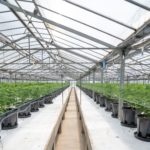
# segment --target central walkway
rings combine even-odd
[[[66,108],[66,111],[64,115],[64,121],[63,119],[61,126],[62,124],[61,132],[62,133],[58,134],[58,138],[56,144],[56,150],[84,150],[84,147],[83,136],[81,132],[81,126],[80,128],[81,122],[79,119],[79,117],[77,103],[75,96],[75,92],[74,87],[71,92],[71,93],[68,104]]]

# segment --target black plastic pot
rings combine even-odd
[[[32,102],[31,103],[31,112],[35,112],[39,111],[39,102],[38,101],[34,101]]]
[[[17,109],[10,109],[8,112],[4,113],[1,117],[1,126],[2,130],[6,130],[16,128],[18,124]]]
[[[123,106],[122,108],[123,112],[123,116],[121,124],[124,126],[128,127],[132,127],[132,128],[136,127],[136,123],[135,119],[136,115],[136,110],[134,108],[130,107]]]
[[[111,106],[112,101],[110,99],[106,98],[105,99],[105,108],[106,106],[105,111],[111,111],[112,109],[112,104]]]
[[[143,141],[145,141],[150,142],[150,115],[149,117],[141,114],[140,114],[138,115],[137,116],[137,132],[134,133],[135,137]]]
[[[92,90],[90,90],[89,89],[88,94],[91,99],[93,97],[93,93]]]
[[[105,107],[105,96],[100,96],[99,100],[100,106],[101,107]]]
[[[94,92],[94,96],[93,99],[96,103],[97,99],[97,93]]]
[[[43,108],[44,106],[44,102],[45,102],[44,98],[40,98],[42,99],[38,100],[39,102],[39,108]]]
[[[25,103],[27,104],[24,104],[18,108],[18,117],[21,118],[26,118],[31,116],[30,110],[31,112],[31,107],[30,103]]]
[[[96,96],[96,103],[99,104],[100,102],[99,103],[100,95],[98,93]]]
[[[94,100],[97,104],[97,96],[98,95],[94,94]]]
[[[44,98],[44,103],[47,104],[52,104],[53,102],[52,103],[53,96],[48,96]]]
[[[114,118],[118,118],[118,102],[113,102],[111,103],[112,107],[112,112],[111,116]]]

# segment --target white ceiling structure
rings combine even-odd
[[[1,76],[19,76],[29,77],[35,79],[59,79],[63,74],[65,79],[78,79],[87,75],[93,70],[99,67],[99,63],[105,60],[107,65],[106,72],[108,76],[115,77],[120,66],[120,51],[125,51],[126,55],[125,70],[126,76],[150,75],[150,0],[117,0],[113,1],[107,0],[0,0],[0,66]]]

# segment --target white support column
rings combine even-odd
[[[93,72],[93,85],[95,83],[95,69]],[[93,89],[93,97],[92,95],[93,99],[95,99],[95,93]],[[95,86],[93,86],[93,87],[94,87]]]
[[[88,78],[90,84],[90,79],[91,81],[90,77],[91,73],[89,73],[89,80]]]
[[[29,65],[31,62],[31,58],[30,45],[30,35],[28,35],[28,42],[29,54]]]
[[[119,119],[122,120],[123,114],[122,109],[123,105],[123,101],[121,99],[123,92],[124,88],[124,84],[125,70],[125,55],[124,51],[121,51],[120,56],[120,90],[119,105]]]
[[[61,82],[61,85],[63,89],[63,81],[64,75],[62,73],[60,76],[61,80],[60,78]],[[62,106],[64,102],[64,94],[62,90]]]
[[[101,83],[104,83],[104,70],[102,66],[100,70],[101,72]]]
[[[80,76],[80,106],[81,104],[81,74]]]

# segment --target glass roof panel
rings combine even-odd
[[[148,18],[145,16],[150,15],[150,13],[148,11],[134,5],[126,1],[122,0],[117,0],[113,1],[107,0],[95,0],[91,1],[77,0],[68,0],[70,1],[78,4],[95,11],[103,14],[107,16],[115,19],[122,22],[132,26],[136,28],[140,26],[136,26],[137,23],[138,25],[140,21],[144,19],[146,21]],[[150,5],[150,1],[148,0],[135,0],[141,4],[144,4],[148,6]]]
[[[14,42],[10,47],[5,47],[5,51],[12,48],[14,50],[5,52],[1,51],[0,54],[0,66],[3,68],[15,70],[22,72],[36,73],[40,75],[41,69],[44,74],[49,73],[60,74],[63,72],[68,72],[68,76],[79,77],[80,73],[87,71],[106,56],[110,54],[108,62],[112,63],[113,59],[117,59],[119,63],[119,52],[112,57],[111,56],[112,49],[106,49],[110,46],[115,47],[122,42],[133,33],[145,22],[150,18],[150,12],[127,1],[121,0],[109,1],[111,0],[95,0],[91,1],[79,0],[63,0],[21,1],[12,0],[8,2],[18,7],[20,7],[33,13],[39,16],[41,15],[46,18],[64,26],[64,29],[44,22],[41,20],[27,15],[21,12],[12,13],[10,9],[0,4],[0,30],[1,34],[0,41],[0,47],[8,43]],[[128,52],[130,56],[126,61],[126,74],[148,74],[150,71],[149,59],[150,61],[150,54],[145,47],[143,52],[141,46],[141,50]],[[105,72],[108,76],[111,74],[118,74],[120,64],[110,65]],[[145,6],[150,6],[150,0],[134,0],[137,2]],[[25,38],[16,42],[15,41],[27,34],[31,34],[30,43],[30,47],[31,51],[28,50],[29,47],[28,38]],[[148,36],[143,39],[141,39],[132,45],[141,44],[150,38]],[[42,48],[47,48],[49,47],[57,49],[52,50],[50,49],[42,51]],[[99,48],[97,49],[89,49],[91,48]],[[41,49],[36,50],[36,48],[41,48]],[[34,6],[36,2],[37,7]],[[19,48],[18,52],[15,50]],[[31,65],[29,64],[29,57],[30,61]],[[72,30],[71,33],[68,29]],[[19,17],[15,16],[19,15]]]
[[[92,26],[96,27],[105,31],[112,34],[117,35],[115,36],[119,35],[118,33],[120,33],[121,38],[125,38],[130,34],[132,33],[132,30],[121,26],[117,24],[103,18],[95,15],[95,14],[90,13],[79,8],[78,8],[66,3],[66,2],[58,0],[52,1],[43,0],[46,2],[44,3],[43,1],[42,6],[43,6],[58,12],[67,16],[69,15],[69,17],[74,18],[83,22],[91,25]],[[49,12],[44,10],[42,11],[45,11],[45,16],[51,19],[55,18],[55,21],[62,22],[64,21],[64,17],[63,19],[62,16],[57,16]],[[98,3],[105,3],[105,1],[101,1],[101,2],[97,0],[95,3],[96,7],[99,11],[99,7],[102,5]],[[108,7],[108,4],[111,2],[107,2],[107,7],[105,4],[105,8],[109,11],[109,7],[111,7],[112,6],[111,3]],[[67,22],[71,27],[72,23],[70,20],[69,20],[71,22]],[[122,34],[122,32],[124,32],[126,31],[127,33]],[[116,11],[116,7],[113,11],[115,12]],[[114,29],[112,31],[112,27],[113,25]],[[129,15],[125,14],[127,15],[125,16],[131,16]],[[92,2],[91,3],[94,4],[92,0]],[[87,2],[90,3],[88,0]],[[83,3],[85,3],[84,1]],[[120,14],[119,12],[118,14]],[[89,18],[91,19],[88,19]]]

